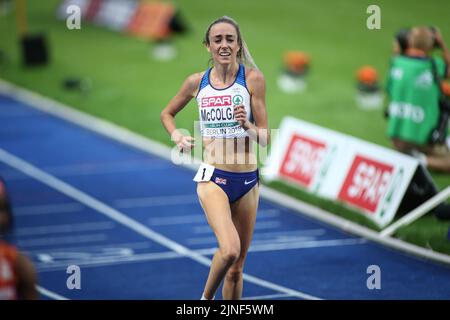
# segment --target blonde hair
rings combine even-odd
[[[209,38],[209,34],[211,29],[215,24],[222,23],[228,23],[232,25],[236,30],[237,35],[238,39],[237,39],[240,49],[237,55],[237,59],[239,64],[243,64],[246,66],[258,69],[256,65],[242,36],[240,30],[238,23],[230,17],[226,16],[222,16],[214,21],[208,26],[203,42],[203,44],[209,46],[210,44]]]

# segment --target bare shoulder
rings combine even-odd
[[[246,80],[249,81],[265,81],[264,75],[263,74],[260,70],[253,68],[246,68]]]
[[[189,75],[186,80],[187,81],[190,83],[195,84],[199,84],[205,72],[205,71],[201,72],[200,72]]]
[[[254,93],[256,89],[257,90],[264,90],[265,86],[265,79],[263,74],[260,70],[253,68],[246,68],[246,80],[248,88],[251,93]]]
[[[194,96],[198,90],[199,86],[200,86],[201,80],[205,72],[200,72],[196,73],[189,75],[185,81],[184,85],[189,92]]]

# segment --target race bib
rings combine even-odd
[[[214,166],[208,164],[202,163],[197,173],[193,179],[193,181],[198,182],[206,181],[210,181],[210,180],[215,168]]]

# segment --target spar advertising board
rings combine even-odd
[[[261,173],[265,179],[269,181],[275,179],[286,181],[290,184],[307,190],[319,196],[342,202],[373,220],[378,226],[384,227],[392,221],[410,182],[419,164],[416,159],[387,148],[382,147],[362,140],[291,117],[287,117],[282,120],[279,132],[273,140],[271,152]]]

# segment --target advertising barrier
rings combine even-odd
[[[279,133],[272,143],[272,149],[262,173],[263,177],[268,181],[278,179],[287,182],[291,185],[305,189],[316,195],[344,203],[373,220],[378,226],[383,227],[392,221],[418,165],[418,160],[390,149],[385,148],[362,140],[291,117],[287,117],[282,121]]]

